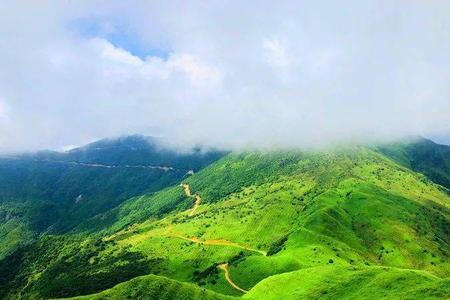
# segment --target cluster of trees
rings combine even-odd
[[[125,248],[115,247],[114,242],[97,239],[82,240],[81,237],[48,237],[39,241],[23,247],[0,262],[0,298],[18,298],[20,293],[37,294],[41,298],[51,298],[70,297],[98,292],[112,287],[117,284],[148,273],[158,273],[161,268],[161,261],[157,259],[151,260],[139,253],[129,251]],[[40,276],[31,276],[39,272]],[[36,278],[30,281],[32,277]]]

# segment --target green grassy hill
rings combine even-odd
[[[394,143],[389,145],[379,146],[378,149],[386,155],[395,161],[417,172],[422,173],[438,184],[450,188],[450,147],[448,146],[437,144],[429,140],[421,138],[417,138],[404,142]]]
[[[155,299],[167,300],[174,299],[195,300],[193,299],[212,300],[219,300],[236,299],[232,297],[219,294],[199,287],[193,284],[183,283],[160,276],[150,275],[139,277],[118,285],[110,289],[97,294],[77,297],[71,299],[76,300],[83,300],[132,299],[140,300]]]
[[[179,153],[161,148],[155,140],[140,136],[132,136],[116,139],[107,139],[65,152],[57,152],[45,151],[37,153],[0,157],[0,258],[22,244],[28,243],[44,232],[61,233],[69,232],[90,218],[100,213],[109,211],[130,198],[154,193],[166,187],[173,185],[221,157],[224,152],[195,150],[191,153]]]
[[[304,151],[233,153],[227,155],[191,176],[153,194],[133,197],[113,209],[99,214],[86,221],[71,234],[47,236],[16,251],[0,262],[0,289],[0,298],[61,298],[88,295],[87,299],[122,299],[128,297],[140,299],[158,299],[164,295],[165,299],[214,299],[227,296],[255,299],[416,299],[445,299],[450,297],[448,278],[450,274],[450,194],[448,189],[422,174],[415,172],[411,166],[400,164],[377,149],[365,147],[353,147],[311,152]],[[181,182],[189,187],[189,193],[182,187]]]
[[[412,270],[381,267],[316,267],[270,277],[262,281],[242,298],[247,299],[446,299],[450,293],[450,279],[441,279],[424,272]]]

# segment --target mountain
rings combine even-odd
[[[118,138],[108,139],[103,139],[75,149],[65,152],[42,151],[31,155],[33,159],[70,162],[76,162],[84,164],[96,164],[121,167],[132,166],[141,166],[168,167],[187,171],[192,170],[198,170],[208,165],[222,156],[225,152],[217,151],[205,151],[199,147],[183,152],[165,148],[164,144],[164,140],[152,137],[139,135],[132,135]],[[30,155],[23,155],[26,157]]]
[[[112,207],[85,218],[69,231],[56,231],[42,235],[34,241],[21,246],[0,261],[0,299],[41,299],[77,297],[84,299],[296,299],[448,299],[450,295],[450,191],[435,174],[450,175],[447,168],[438,161],[449,162],[448,147],[424,141],[408,142],[373,147],[351,146],[318,151],[294,151],[219,153],[195,172],[153,192],[131,197]],[[100,162],[85,160],[88,164]],[[126,155],[119,155],[126,162]]]
[[[433,141],[422,138],[415,138],[406,142],[396,143],[379,147],[379,150],[387,156],[400,164],[417,172],[422,173],[435,182],[444,186],[450,189],[450,147],[445,145],[440,145],[433,142]]]
[[[140,136],[130,136],[117,139],[107,139],[65,152],[42,151],[37,153],[0,157],[0,257],[16,247],[22,242],[31,240],[41,233],[46,232],[60,233],[69,231],[91,217],[114,208],[131,197],[149,194],[176,183],[221,157],[225,153],[217,151],[203,151],[196,149],[189,153],[180,153],[162,148],[156,139]]]

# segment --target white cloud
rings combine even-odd
[[[203,86],[209,83],[214,84],[218,84],[221,78],[220,71],[212,67],[199,63],[192,55],[186,54],[182,54],[180,55],[175,55],[171,56],[167,62],[167,67],[175,72],[180,72],[185,74],[189,79],[192,84],[196,86]]]
[[[4,14],[0,21],[0,91],[5,109],[0,106],[0,117],[8,115],[8,122],[0,121],[0,150],[21,150],[82,144],[95,138],[134,132],[166,136],[176,145],[190,145],[198,143],[226,147],[312,146],[347,140],[374,138],[392,138],[413,134],[441,136],[450,132],[450,56],[449,4],[439,1],[415,1],[383,2],[383,10],[379,10],[379,1],[351,1],[346,4],[316,1],[274,3],[228,2],[224,3],[184,2],[151,2],[137,1],[130,5],[121,1],[34,2],[16,1],[12,3],[0,2],[0,9]],[[77,32],[73,24],[78,24],[84,20],[100,23],[98,37]],[[148,49],[148,55],[136,55],[133,42],[135,38]],[[110,35],[122,35],[123,48],[116,45]],[[167,49],[166,55],[159,55],[151,49]]]
[[[107,41],[99,38],[91,39],[92,46],[94,47],[94,51],[98,51],[102,58],[113,63],[117,63],[136,67],[140,67],[143,65],[143,61],[139,58],[131,54],[123,49],[117,48]]]
[[[289,64],[289,60],[286,51],[285,46],[283,46],[279,38],[272,38],[270,39],[264,39],[263,44],[263,48],[267,51],[267,55],[269,63],[270,64],[276,67],[284,67],[288,65]]]
[[[9,113],[10,109],[9,107],[4,100],[0,99],[0,120],[5,121],[9,119]]]

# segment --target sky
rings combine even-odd
[[[230,149],[289,147],[319,147],[338,143],[383,141],[418,135],[430,137],[439,142],[450,144],[450,2],[429,0],[367,1],[30,1],[0,1],[0,152],[27,151],[41,149],[65,149],[101,138],[138,133],[166,138],[172,146],[184,148],[199,145]]]

